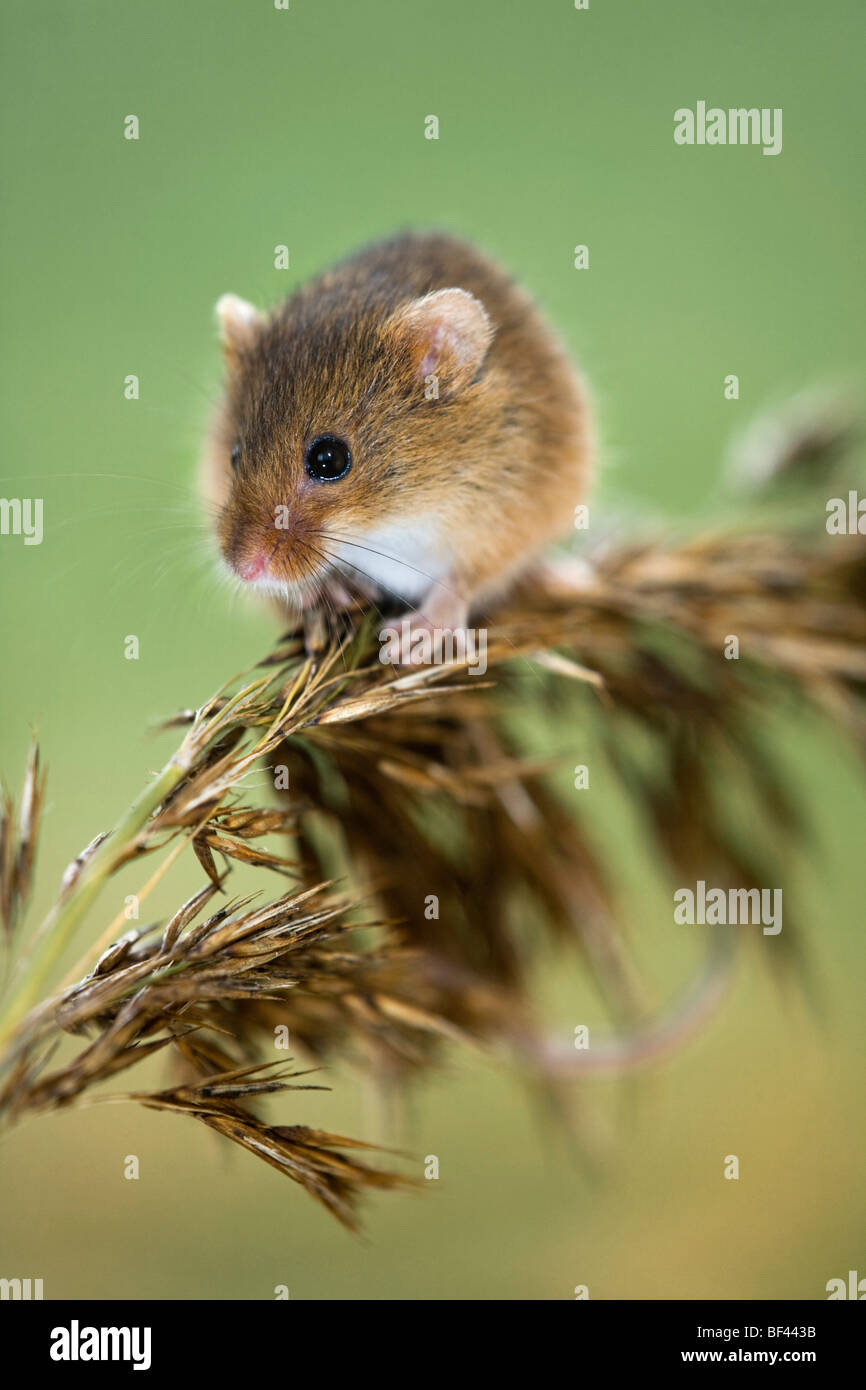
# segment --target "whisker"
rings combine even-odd
[[[449,588],[447,584],[401,558],[332,532],[313,532],[318,536],[361,549],[402,566],[426,579],[430,584],[444,589],[456,598],[460,597],[455,590]],[[378,587],[386,587],[378,581],[374,581]],[[398,594],[401,602],[409,602]]]
[[[116,520],[133,519],[144,512],[155,512],[165,516],[164,508],[150,507],[130,508],[118,507],[83,511],[67,516],[56,522],[50,522],[45,526],[46,534],[56,535],[70,526],[82,526],[94,521],[108,517]],[[151,534],[171,530],[187,530],[206,531],[210,529],[206,523],[189,519],[183,522],[169,521],[153,529]],[[137,527],[136,534],[144,534]]]
[[[55,474],[28,474],[28,479],[42,482],[55,480],[76,479],[118,480],[144,482],[159,486],[169,487],[181,492],[189,500],[191,505],[195,505],[195,499],[188,489],[164,479],[152,478],[148,476],[135,474],[82,472],[70,472]],[[0,482],[14,481],[22,475],[0,475]]]
[[[392,597],[411,608],[411,603],[406,597],[375,578],[362,568],[340,557],[340,562],[347,565],[363,577],[377,589],[383,589]],[[385,616],[373,597],[369,597],[368,601],[382,620],[386,621]],[[332,555],[318,551],[318,555],[330,565],[335,567],[334,563],[336,558]],[[325,536],[326,533],[314,532],[319,536]]]

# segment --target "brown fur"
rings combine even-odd
[[[529,298],[485,254],[445,234],[404,234],[366,249],[306,286],[227,345],[227,385],[206,461],[204,486],[219,511],[217,538],[228,564],[237,565],[263,549],[270,557],[270,575],[309,603],[334,574],[323,569],[331,545],[320,532],[361,537],[372,527],[433,512],[441,520],[451,557],[446,588],[470,609],[497,595],[530,564],[547,542],[568,530],[575,505],[584,499],[591,464],[592,436],[586,393],[580,378]],[[451,286],[467,291],[485,307],[487,319],[476,309],[465,358],[445,344],[440,353],[413,309],[419,297]],[[353,452],[352,469],[339,483],[317,483],[304,473],[304,448],[319,434],[344,437]],[[425,400],[424,379],[431,365],[439,378],[439,399]],[[274,530],[275,507],[289,506],[289,529]],[[230,452],[239,440],[243,459],[236,475],[230,466]]]

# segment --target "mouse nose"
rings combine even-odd
[[[268,571],[268,557],[261,551],[251,557],[247,557],[237,562],[235,567],[240,578],[247,582],[253,582],[263,577]]]

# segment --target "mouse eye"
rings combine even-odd
[[[238,470],[240,464],[242,451],[240,443],[235,443],[231,451],[231,465],[234,471]]]
[[[318,481],[329,482],[339,480],[347,474],[351,466],[351,454],[347,444],[337,437],[326,435],[318,438],[309,445],[305,457],[305,467],[309,476]]]

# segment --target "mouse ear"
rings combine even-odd
[[[264,317],[254,305],[233,294],[225,294],[217,302],[215,309],[220,331],[220,339],[225,355],[229,358],[235,356],[242,350],[251,346],[258,330],[264,322]]]
[[[492,336],[492,327],[484,306],[471,293],[459,288],[446,288],[426,295],[401,306],[389,320],[389,327],[399,340],[407,346],[419,380],[424,382],[431,376],[436,376],[440,385],[453,390],[468,384],[480,367]]]

